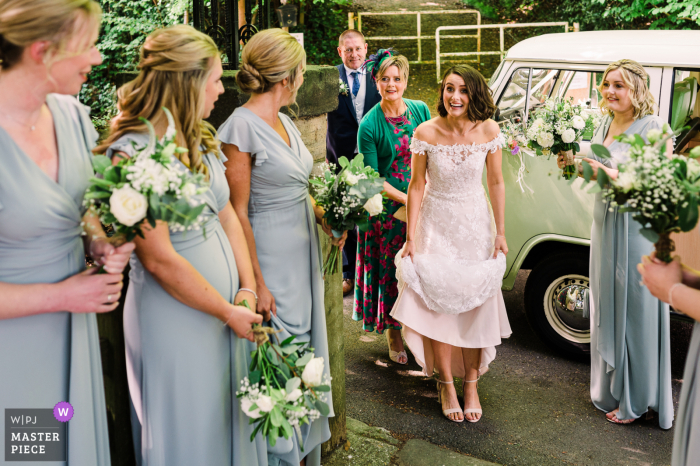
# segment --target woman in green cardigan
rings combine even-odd
[[[394,257],[403,245],[406,237],[406,224],[392,216],[400,207],[406,204],[408,187],[411,177],[410,163],[411,159],[410,144],[415,128],[432,117],[426,103],[402,98],[408,82],[409,66],[406,58],[389,50],[381,49],[365,63],[366,70],[372,73],[382,100],[363,117],[358,132],[358,149],[364,156],[365,163],[379,172],[386,180],[384,187],[385,196],[383,213],[371,219],[369,230],[358,234],[358,245],[354,310],[352,319],[363,322],[363,329],[368,332],[375,331],[380,334],[387,330],[390,360],[405,365],[408,361],[401,336],[401,324],[389,315],[398,295]]]

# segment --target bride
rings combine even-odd
[[[485,79],[472,67],[462,65],[449,68],[442,79],[438,109],[440,116],[418,126],[410,147],[412,152],[412,177],[408,190],[408,219],[407,240],[396,260],[400,294],[390,314],[404,326],[404,338],[426,375],[438,374],[438,400],[446,417],[453,422],[477,422],[482,414],[476,383],[496,354],[495,349],[511,332],[500,288],[506,265],[507,248],[504,225],[505,190],[501,170],[501,148],[505,142],[497,123],[490,119],[496,109]],[[463,378],[464,412],[460,407],[452,377]],[[490,203],[481,182],[484,165],[487,169],[487,180]]]

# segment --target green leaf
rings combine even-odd
[[[106,191],[95,191],[93,192],[86,192],[84,196],[85,199],[98,199],[109,198],[111,195],[111,193]]]
[[[315,406],[322,416],[328,416],[330,412],[328,405],[320,400],[317,399],[315,402]]]
[[[360,231],[364,232],[368,231],[370,227],[370,223],[368,218],[367,217],[367,216],[362,217],[364,218],[359,219],[356,223]]]
[[[284,340],[281,344],[282,347],[284,347],[292,342],[296,337],[297,336],[293,335]]]
[[[590,194],[595,194],[601,192],[603,188],[598,184],[595,184],[586,192]]]
[[[345,168],[349,166],[350,164],[348,160],[345,156],[341,156],[338,160],[339,164],[342,168]]]
[[[97,155],[92,158],[92,164],[94,169],[96,173],[103,174],[107,168],[112,166],[111,160],[107,157],[103,155]]]
[[[266,354],[268,358],[273,364],[277,365],[281,362],[279,358],[275,352],[274,351],[272,347],[268,347],[266,351]]]
[[[308,352],[299,359],[296,364],[298,367],[302,367],[309,363],[313,358],[315,354]]]
[[[597,180],[598,184],[601,188],[603,188],[610,183],[610,180],[606,172],[602,168],[598,168],[597,176]]]
[[[313,387],[315,391],[322,392],[329,392],[331,391],[331,387],[327,385],[318,385],[320,386]]]
[[[591,144],[590,148],[593,153],[597,156],[601,158],[607,159],[611,158],[611,154],[610,153],[606,147],[600,144]]]
[[[285,439],[289,439],[293,434],[293,429],[292,427],[286,419],[285,418],[282,424],[282,433]]]
[[[270,421],[274,427],[280,427],[284,421],[284,417],[281,412],[279,406],[275,406],[270,413]],[[274,437],[276,438],[280,436],[275,433]]]
[[[696,196],[692,195],[688,200],[687,204],[685,208],[681,208],[679,214],[679,225],[682,231],[686,232],[691,230],[697,225],[699,216],[698,205]]]
[[[248,376],[250,384],[252,385],[260,382],[262,376],[262,372],[260,371],[251,371]]]
[[[593,174],[594,174],[592,166],[586,161],[582,161],[581,164],[582,165],[583,177],[586,182],[588,182],[593,178]]]
[[[88,181],[93,184],[103,188],[109,189],[111,190],[115,185],[115,183],[102,179],[94,177],[93,177]]]
[[[640,229],[640,234],[645,238],[651,242],[655,243],[659,240],[659,235],[653,230],[649,228],[644,228]]]
[[[290,379],[286,382],[285,389],[287,393],[291,393],[291,392],[299,387],[301,383],[301,379],[299,377],[295,377]]]

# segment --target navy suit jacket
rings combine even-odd
[[[337,164],[339,169],[338,160],[342,155],[351,160],[354,156],[354,152],[357,144],[358,124],[355,110],[349,90],[348,95],[338,94],[338,108],[327,115],[327,162]],[[370,74],[366,73],[366,89],[363,116],[382,99]],[[337,66],[340,78],[349,87],[345,68],[343,64]]]

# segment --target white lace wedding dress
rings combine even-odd
[[[506,266],[505,256],[500,252],[495,260],[493,255],[496,230],[490,204],[482,183],[482,175],[487,155],[504,145],[502,134],[484,144],[460,145],[432,145],[414,138],[410,146],[412,153],[427,155],[427,182],[414,238],[415,246],[414,259],[401,257],[402,250],[396,255],[397,277],[400,294],[390,314],[403,325],[404,337],[412,353],[427,375],[433,375],[433,355],[429,338],[453,345],[452,365],[453,377],[464,377],[465,372],[460,348],[483,348],[480,373],[484,373],[496,354],[495,346],[501,344],[501,338],[509,338],[511,331],[500,287]]]

